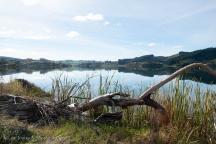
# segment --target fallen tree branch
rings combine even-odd
[[[116,105],[115,104],[113,98],[114,96],[118,96],[127,97],[130,95],[124,93],[118,92],[115,93],[107,94],[100,96],[98,96],[92,99],[88,102],[82,103],[76,107],[75,108],[80,111],[86,111],[92,108],[95,108],[102,105],[113,106],[118,106]]]
[[[178,70],[169,76],[169,77],[162,81],[156,84],[143,93],[139,98],[135,99],[121,99],[123,98],[117,99],[113,99],[114,96],[119,95],[123,95],[119,93],[109,94],[105,95],[96,97],[89,101],[89,102],[79,105],[78,106],[78,110],[83,111],[90,110],[88,109],[95,108],[101,105],[114,106],[119,106],[123,108],[125,108],[129,106],[140,105],[146,105],[151,107],[155,109],[159,114],[161,118],[162,120],[163,118],[164,123],[168,123],[169,120],[168,115],[164,107],[152,99],[150,98],[151,94],[167,83],[175,78],[179,75],[194,68],[199,68],[207,72],[211,75],[216,77],[216,72],[209,67],[205,64],[199,63],[195,63],[188,65]]]
[[[136,99],[124,98],[130,96],[127,94],[122,93],[118,92],[109,94],[101,95],[103,96],[98,96],[86,102],[79,104],[75,104],[69,105],[76,111],[81,111],[83,112],[92,109],[96,108],[102,105],[111,106],[118,106],[124,108],[129,107],[127,106],[141,105],[145,105],[149,106],[153,108],[162,114],[165,114],[166,112],[164,108],[158,103],[152,99],[150,97],[152,93],[153,93],[161,87],[178,76],[179,75],[194,68],[199,68],[206,71],[213,76],[215,76],[216,78],[216,72],[209,67],[205,64],[199,63],[195,63],[188,65],[178,70],[162,81],[156,84],[143,93],[141,96]],[[114,99],[115,96],[120,96],[122,97],[118,99]]]
[[[139,98],[139,99],[143,99],[149,95],[150,94],[157,90],[164,85],[175,78],[179,75],[194,68],[199,68],[207,72],[211,75],[215,77],[216,77],[216,71],[215,71],[208,66],[208,65],[200,63],[195,63],[188,65],[178,70],[172,74],[167,78],[160,82],[156,84],[143,93]]]

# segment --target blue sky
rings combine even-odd
[[[138,56],[150,54],[167,56],[174,54],[180,51],[190,51],[216,46],[216,0],[0,0],[0,55],[22,58],[32,58],[37,59],[41,57],[56,60],[64,59],[85,60],[116,60],[122,58],[132,58]]]

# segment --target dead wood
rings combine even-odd
[[[211,75],[215,77],[216,77],[216,71],[215,71],[208,66],[208,65],[200,63],[194,63],[189,65],[188,65],[178,70],[165,79],[158,83],[153,86],[146,91],[141,95],[139,99],[143,99],[153,92],[157,90],[164,85],[175,78],[179,75],[181,75],[183,73],[195,68],[199,68],[199,69],[207,72]]]
[[[6,115],[17,117],[19,120],[33,123],[36,122],[40,121],[47,122],[51,122],[55,121],[59,118],[61,117],[65,118],[69,118],[73,111],[67,107],[61,107],[50,104],[46,104],[38,101],[31,100],[25,97],[19,96],[10,95],[4,94],[5,95],[0,95],[0,113]]]

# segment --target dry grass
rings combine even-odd
[[[28,83],[24,83],[19,79],[15,80],[17,79],[13,80],[9,81],[11,82],[5,83],[1,83],[0,86],[0,94],[10,94],[20,96],[39,97],[50,97],[50,94],[47,93],[38,87],[31,83],[26,81]]]

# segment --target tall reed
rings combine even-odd
[[[156,92],[153,96],[154,99],[165,107],[168,113],[170,120],[170,125],[162,128],[161,133],[161,137],[167,141],[167,143],[206,143],[213,144],[216,140],[216,95],[215,91],[210,90],[202,91],[198,83],[195,87],[181,80],[177,79],[170,83],[166,89],[162,88]],[[82,97],[90,99],[92,97],[91,92],[91,88],[90,79],[81,84],[74,83],[66,78],[60,78],[53,80],[53,85],[52,94],[58,97],[58,100],[63,100],[70,96],[73,96],[71,102],[78,97]],[[141,129],[149,126],[149,121],[154,113],[153,109],[146,106],[135,106],[124,109],[123,108],[124,114],[123,118],[119,125],[125,127],[131,127]],[[139,96],[135,94],[142,93],[143,92],[136,92],[130,88],[126,88],[117,81],[113,81],[113,75],[104,79],[100,74],[99,79],[99,88],[98,93],[102,94],[119,91],[129,93],[133,98]],[[123,111],[119,108],[112,109],[104,106],[103,111]],[[83,99],[79,99],[79,102],[83,101]],[[142,90],[146,88],[139,88]]]

